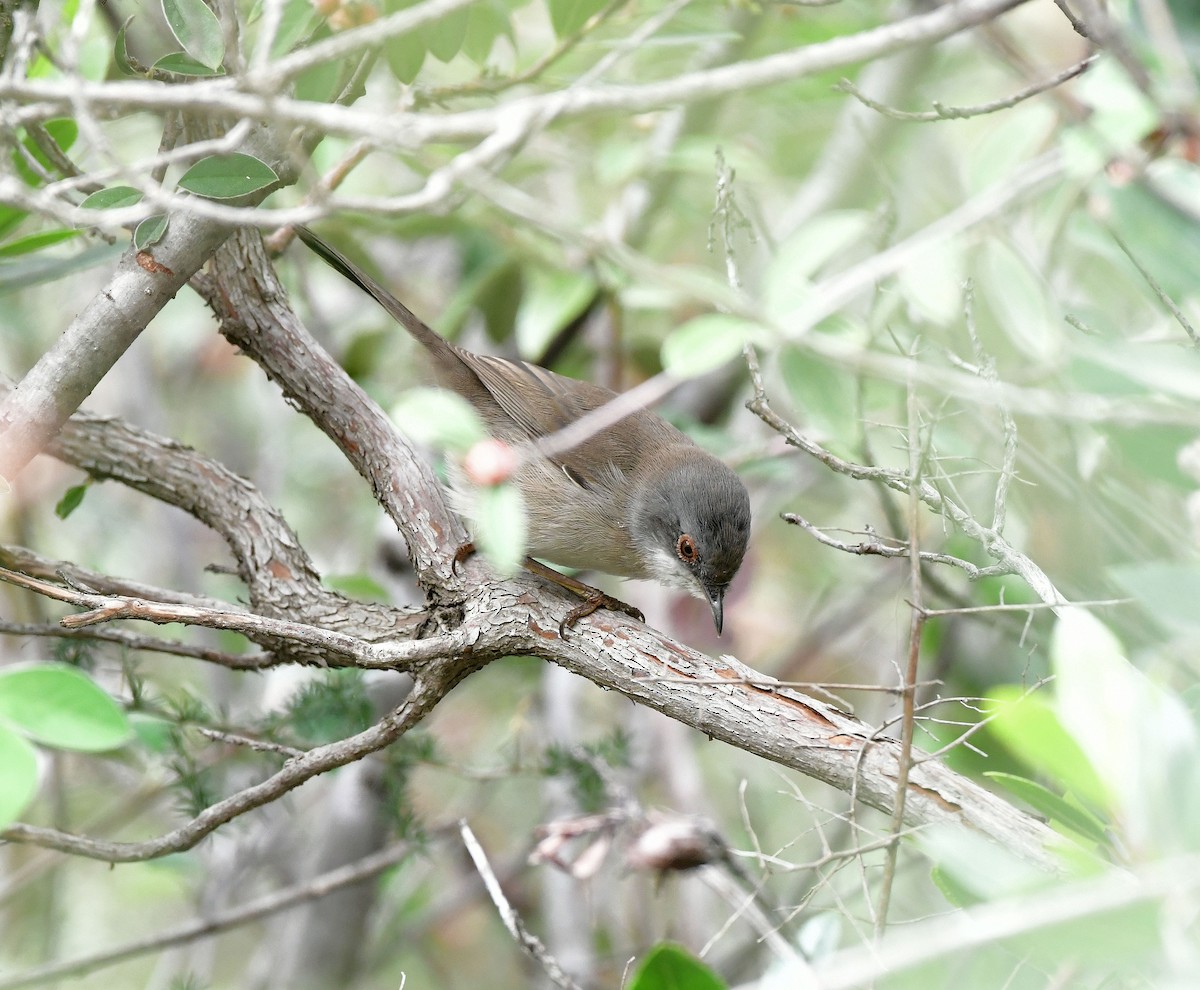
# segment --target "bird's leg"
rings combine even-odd
[[[456,573],[459,565],[476,552],[476,547],[473,541],[467,541],[459,546],[454,553],[452,560],[452,573]]]
[[[560,636],[564,635],[566,629],[573,627],[579,620],[602,608],[623,613],[640,622],[645,622],[644,614],[638,609],[589,585],[545,565],[528,556],[522,564],[526,569],[577,595],[583,599],[582,603],[571,610],[559,625]]]
[[[577,595],[583,599],[582,603],[571,610],[558,626],[561,637],[568,628],[573,627],[579,620],[602,608],[620,612],[644,623],[644,614],[638,609],[587,584],[549,567],[527,556],[522,564],[526,569]],[[459,565],[477,551],[474,542],[466,542],[456,549],[452,562],[452,569],[456,570]]]

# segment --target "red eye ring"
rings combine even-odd
[[[684,533],[679,536],[676,547],[677,553],[680,559],[685,563],[689,565],[693,565],[699,561],[699,551],[695,541],[690,534]]]

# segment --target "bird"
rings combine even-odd
[[[521,493],[527,517],[527,566],[585,598],[564,622],[567,627],[599,608],[616,608],[644,621],[639,610],[548,568],[536,566],[538,561],[629,578],[650,579],[708,602],[718,636],[723,631],[725,595],[746,554],[751,528],[750,500],[744,483],[731,468],[648,408],[640,408],[562,452],[546,457],[535,444],[617,397],[614,391],[593,383],[564,376],[528,362],[475,353],[445,340],[379,283],[308,228],[298,224],[296,234],[317,256],[372,297],[430,354],[435,383],[465,399],[480,416],[490,437],[523,451],[511,479]],[[460,561],[473,545],[467,544],[455,557]]]

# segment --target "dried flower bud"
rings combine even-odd
[[[702,822],[693,819],[673,818],[654,822],[646,827],[628,847],[626,857],[628,865],[636,869],[665,871],[691,869],[723,858],[724,848],[715,833]]]
[[[468,480],[477,485],[487,486],[500,484],[509,479],[518,466],[518,456],[511,446],[499,440],[487,439],[475,443],[468,451],[463,462],[463,470]]]

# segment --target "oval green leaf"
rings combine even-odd
[[[0,828],[4,828],[17,819],[32,799],[37,789],[38,773],[36,753],[27,741],[8,728],[0,725]]]
[[[55,506],[55,514],[61,519],[66,519],[82,502],[90,482],[83,483],[69,487]]]
[[[179,180],[180,187],[203,197],[215,199],[230,199],[251,193],[276,183],[279,177],[270,166],[255,157],[239,153],[211,156],[200,160],[190,167]]]
[[[415,80],[421,69],[428,51],[428,46],[422,31],[414,31],[391,39],[385,44],[384,53],[390,70],[398,81],[407,85]]]
[[[629,990],[726,990],[726,985],[710,968],[677,945],[667,943],[656,946],[641,964],[629,985]]]
[[[497,0],[488,0],[488,2],[477,3],[468,8],[470,17],[462,48],[464,54],[477,65],[482,66],[489,56],[497,38],[502,35],[512,41],[514,37],[507,8]]]
[[[486,434],[482,420],[468,402],[458,395],[438,389],[414,389],[403,396],[392,409],[391,416],[396,425],[408,436],[418,442],[463,453],[477,442],[485,438]]]
[[[162,7],[165,18],[174,35],[186,52],[201,64],[212,69],[220,68],[225,52],[224,37],[219,20],[203,0],[162,0]]]
[[[1051,704],[1041,695],[1029,695],[1014,685],[1000,685],[990,691],[984,701],[984,710],[992,719],[988,728],[1017,758],[1039,774],[1046,774],[1063,789],[1098,807],[1108,807],[1108,792],[1077,742],[1066,730]]]
[[[590,17],[599,12],[605,5],[605,0],[548,0],[549,11],[553,29],[559,38],[576,33],[582,29]]]
[[[719,368],[740,354],[746,342],[757,339],[764,334],[759,325],[740,318],[721,314],[705,314],[689,321],[672,331],[663,343],[661,357],[664,370],[679,378],[693,378]]]
[[[81,671],[67,664],[48,664],[10,669],[0,674],[0,721],[40,743],[61,748],[91,752],[110,750],[126,743],[131,735],[129,723],[122,708]]]
[[[220,66],[214,68],[203,64],[185,52],[172,52],[157,60],[152,67],[156,70],[186,76],[216,76],[225,74]]]
[[[138,250],[143,250],[159,241],[165,235],[169,222],[168,216],[164,214],[158,214],[141,221],[135,229],[133,236],[133,246]]]
[[[440,61],[447,62],[454,58],[462,48],[467,33],[470,15],[469,8],[461,8],[442,17],[427,28],[426,37],[430,53]]]
[[[128,186],[115,186],[100,190],[86,197],[80,205],[80,209],[114,209],[135,205],[142,200],[142,193],[138,190]]]
[[[128,52],[127,45],[127,30],[134,18],[132,14],[124,22],[117,33],[114,45],[114,60],[119,72],[127,76],[136,76],[140,75],[137,67]]]

